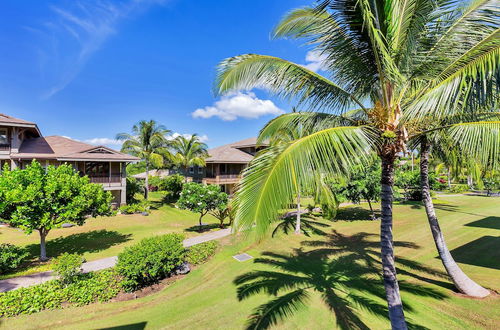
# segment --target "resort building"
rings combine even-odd
[[[223,191],[231,195],[234,193],[235,187],[241,177],[241,173],[248,165],[258,151],[267,146],[267,144],[257,145],[257,138],[254,137],[208,150],[209,157],[206,160],[206,167],[203,174],[202,182],[209,184],[215,184],[220,185]]]
[[[114,196],[113,204],[118,205],[126,204],[126,166],[128,162],[135,162],[139,159],[104,146],[95,146],[61,136],[50,136],[44,137],[35,123],[12,117],[4,114],[0,114],[0,165],[9,164],[11,169],[24,167],[35,159],[45,166],[51,165],[70,164],[83,175],[87,175],[91,182],[101,184],[105,190],[110,191]]]

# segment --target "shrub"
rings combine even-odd
[[[83,263],[85,260],[81,255],[75,254],[64,253],[56,258],[53,264],[53,269],[56,274],[60,277],[61,282],[68,284],[73,282],[77,276],[81,274],[82,270],[81,268]]]
[[[145,212],[149,212],[150,208],[150,205],[148,201],[144,200],[140,203],[130,204],[120,206],[119,211],[123,214],[132,214]]]
[[[185,250],[182,244],[183,236],[178,234],[168,234],[166,235],[153,237],[144,239],[135,245],[127,248],[118,255],[117,271],[123,278],[121,284],[126,291],[130,292],[145,286],[156,282],[168,276],[175,268],[183,263],[185,256]]]
[[[144,188],[142,183],[138,180],[132,177],[127,177],[126,182],[126,202],[129,203],[133,203],[137,200],[135,200],[135,195],[138,193],[144,194]]]
[[[186,257],[186,261],[192,264],[197,265],[202,263],[206,261],[210,256],[214,255],[219,245],[217,241],[211,241],[199,244],[190,247],[187,252]]]
[[[159,184],[158,189],[165,192],[164,201],[168,203],[173,203],[177,202],[180,196],[183,186],[185,178],[181,175],[175,174],[162,179]]]
[[[457,193],[461,193],[465,192],[469,190],[469,186],[466,184],[456,184],[451,186],[450,192]]]
[[[2,243],[4,244],[0,244],[0,274],[6,273],[15,269],[25,260],[28,255],[26,249],[7,243]]]
[[[108,301],[119,293],[120,289],[117,276],[115,270],[106,270],[99,272],[79,275],[74,282],[66,286],[62,286],[60,281],[56,280],[51,281],[38,285],[2,293],[0,293],[0,317],[7,317],[22,314],[32,314],[47,309],[51,309],[62,308],[63,303],[67,303],[80,306],[99,301],[100,302]]]

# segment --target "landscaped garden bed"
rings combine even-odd
[[[69,306],[82,306],[97,302],[121,301],[139,298],[159,291],[169,284],[187,274],[191,269],[190,264],[200,264],[208,260],[216,251],[218,242],[208,242],[186,249],[182,246],[183,236],[178,234],[169,234],[144,239],[137,244],[126,249],[118,257],[118,263],[116,267],[96,272],[81,274],[81,266],[84,261],[82,257],[75,254],[63,254],[54,261],[54,271],[60,278],[37,285],[6,292],[0,294],[0,317],[10,317],[22,314],[32,314],[48,309],[57,309]]]

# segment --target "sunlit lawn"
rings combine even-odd
[[[266,252],[284,254],[284,263],[294,262],[294,267],[312,278],[315,285],[328,283],[328,267],[322,267],[317,258],[299,259],[293,249],[300,248],[310,251],[326,246],[308,246],[305,242],[318,241],[329,242],[328,249],[342,248],[355,252],[363,258],[378,258],[378,243],[379,221],[359,220],[367,217],[366,209],[355,206],[342,210],[339,215],[342,220],[331,223],[331,227],[325,229],[330,233],[335,229],[339,235],[303,237],[292,234],[265,240],[258,244],[249,237],[247,241],[226,239],[227,246],[210,261],[159,293],[141,299],[53,311],[3,320],[2,326],[13,329],[32,328],[62,328],[81,329],[125,326],[129,329],[156,328],[184,329],[241,329],[254,308],[276,297],[260,294],[239,302],[236,297],[236,287],[232,281],[238,276],[257,269],[274,270],[269,266],[256,264],[251,261],[239,262],[231,257],[238,252],[246,252],[257,258]],[[453,292],[449,279],[438,275],[442,270],[427,223],[424,211],[417,203],[394,206],[395,222],[394,231],[399,267],[399,279],[406,283],[402,292],[407,318],[414,324],[433,329],[461,329],[496,328],[500,317],[500,302],[496,294],[483,300],[465,298]],[[500,290],[500,217],[500,199],[472,196],[454,197],[443,197],[437,211],[450,249],[462,268],[475,280],[493,290]],[[312,291],[305,307],[287,317],[286,321],[279,324],[278,329],[322,329],[335,328],[336,320],[333,314],[321,300],[319,294]],[[384,312],[370,313],[365,309],[354,306],[354,312],[367,327],[375,329],[388,329],[389,325]],[[384,299],[374,297],[373,304],[385,308]],[[374,278],[373,283],[382,289],[381,282]],[[412,269],[407,266],[419,264],[419,269]],[[350,263],[344,263],[346,268],[352,267]],[[357,290],[363,294],[363,286]]]
[[[188,211],[176,209],[173,205],[162,205],[157,210],[153,210],[149,216],[144,216],[139,214],[127,215],[119,215],[111,217],[102,217],[90,219],[82,226],[53,229],[49,234],[47,240],[47,253],[50,258],[65,252],[82,254],[88,261],[117,255],[126,247],[141,239],[146,237],[174,232],[182,233],[187,237],[198,235],[198,215]],[[36,261],[39,254],[39,237],[38,232],[34,232],[30,235],[26,235],[23,231],[13,228],[1,227],[0,232],[0,241],[28,247],[32,260]],[[5,278],[33,273],[50,269],[50,263],[31,265],[22,269],[18,272],[0,276],[0,278]],[[209,230],[217,230],[218,220],[207,214],[203,219]],[[159,193],[152,193],[151,200],[158,201]]]

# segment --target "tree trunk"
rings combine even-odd
[[[376,218],[376,216],[372,206],[371,201],[369,198],[366,198],[369,205],[370,210],[371,212],[372,220],[375,220]]]
[[[449,167],[448,169],[448,176],[447,181],[448,185],[448,189],[451,190],[451,172]]]
[[[199,222],[199,230],[201,233],[202,229],[202,225],[203,227],[202,223],[202,219],[204,215],[203,213],[200,213]]]
[[[145,195],[144,195],[146,200],[148,199],[149,191],[149,165],[147,161],[146,163],[146,170],[145,187]]]
[[[397,278],[394,255],[394,251],[392,229],[392,212],[393,196],[394,168],[395,154],[389,150],[386,154],[382,155],[381,196],[381,253],[384,284],[392,329],[407,329]]]
[[[467,295],[475,297],[484,297],[489,296],[490,292],[473,281],[464,273],[456,263],[448,249],[435,212],[431,196],[430,195],[430,187],[428,177],[428,163],[430,151],[430,145],[425,137],[424,138],[421,143],[421,158],[420,165],[421,177],[422,199],[427,215],[428,220],[435,244],[442,262],[448,274],[459,291]]]
[[[295,230],[295,234],[301,234],[301,211],[300,198],[300,193],[299,191],[297,198],[297,210],[296,221]]]
[[[43,229],[39,229],[40,237],[40,261],[47,261],[48,259],[46,253],[46,244],[45,240],[48,233],[47,231]]]

